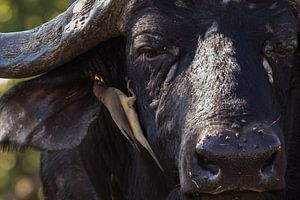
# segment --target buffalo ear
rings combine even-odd
[[[65,66],[46,74],[31,80],[22,83],[14,87],[1,97],[0,102],[0,142],[3,144],[11,144],[20,147],[34,147],[39,149],[56,150],[71,148],[79,145],[87,133],[89,126],[96,117],[101,107],[92,92],[93,83],[88,77],[86,73],[77,69],[72,66]]]

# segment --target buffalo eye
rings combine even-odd
[[[275,42],[270,40],[265,43],[263,50],[262,60],[262,64],[268,76],[269,80],[269,81],[272,85],[274,82],[274,73],[277,73],[282,70],[277,70],[279,69],[283,66],[288,66],[287,63],[289,62],[289,58],[291,58],[296,50],[297,46],[297,44],[292,42]]]
[[[287,44],[289,43],[278,43],[271,41],[267,41],[264,48],[263,53],[267,58],[274,59],[282,59],[286,58],[289,56],[293,55],[296,50],[297,46],[297,44],[293,43]]]
[[[163,56],[168,54],[167,49],[166,47],[165,47],[161,49],[156,49],[149,47],[141,47],[138,51],[138,55],[142,57],[143,60],[152,61],[154,61],[161,58]]]
[[[155,50],[149,49],[143,49],[141,52],[142,56],[147,59],[152,59],[158,56],[159,54],[159,52]]]

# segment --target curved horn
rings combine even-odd
[[[52,20],[36,28],[27,31],[11,33],[0,33],[0,77],[5,78],[19,78],[37,75],[48,71],[71,60],[80,54],[86,51],[100,42],[118,35],[119,31],[114,19],[116,15],[121,13],[122,5],[127,1],[121,0],[77,0],[63,13]]]

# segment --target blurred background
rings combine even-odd
[[[0,200],[43,200],[38,174],[39,168],[39,152],[32,150],[27,150],[23,152],[0,152]],[[67,8],[69,0],[0,0],[0,32],[11,32],[29,29],[39,25],[51,19],[56,16]],[[23,80],[10,80],[0,79],[0,95],[14,85]]]

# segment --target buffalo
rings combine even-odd
[[[35,148],[41,150],[41,175],[46,199],[106,199],[151,200],[155,199],[184,200],[233,200],[266,200],[297,199],[297,194],[300,189],[299,138],[300,124],[300,55],[298,49],[299,8],[300,4],[297,0],[197,0],[77,0],[62,14],[50,21],[34,29],[22,32],[0,34],[0,78],[31,78],[8,91],[0,100],[0,140],[3,148]]]

